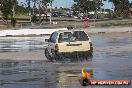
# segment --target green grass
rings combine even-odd
[[[101,25],[99,26],[104,27],[117,26],[132,26],[132,21],[130,20],[126,20],[128,21],[121,21],[109,22],[105,22],[97,25]]]
[[[28,20],[30,18],[29,16],[21,15],[16,15],[16,19],[17,18],[27,19],[27,20],[17,20],[18,23],[16,24],[16,28],[61,28],[70,26],[78,28],[84,28],[84,24],[83,21],[73,21],[75,20],[74,18],[64,17],[52,17],[52,20],[56,21],[57,20],[66,20],[64,21],[58,21],[58,24],[53,24],[51,25],[47,23],[42,24],[41,26],[38,24],[34,26],[32,26],[29,24],[26,23],[30,23],[30,20]],[[132,20],[130,19],[124,19],[120,20],[110,20],[102,21],[98,21],[95,23],[95,27],[104,27],[119,26],[131,26],[132,24]],[[0,29],[7,29],[12,28],[10,24],[8,27],[4,24],[1,22],[0,25]],[[74,20],[72,21],[67,21],[69,20]],[[88,24],[94,24],[92,23],[94,22],[90,23]]]

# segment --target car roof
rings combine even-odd
[[[54,31],[58,33],[69,32],[80,31],[86,32],[83,30],[60,30],[58,31]]]

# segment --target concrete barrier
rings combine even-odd
[[[1,30],[0,32],[0,36],[10,36],[25,35],[47,35],[51,34],[55,31],[64,30],[69,30],[66,28],[59,28],[55,29],[25,29],[11,30]],[[108,28],[90,28],[86,29],[82,28],[84,29],[78,29],[80,30],[84,30],[89,33],[101,33],[116,32],[132,32],[132,27],[110,27]]]
[[[1,30],[0,32],[0,36],[10,36],[23,35],[38,35],[51,34],[55,31],[64,30],[69,30],[66,28],[60,28],[56,29],[25,29],[11,30]]]

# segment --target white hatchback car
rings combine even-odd
[[[47,59],[51,60],[62,57],[67,56],[79,55],[79,56],[81,55],[87,57],[91,55],[92,55],[93,51],[92,43],[90,38],[89,37],[87,33],[86,33],[82,30],[67,30],[63,31],[59,31],[53,32],[48,40],[45,41],[48,41],[48,45],[46,49],[45,50],[45,55],[47,58]]]

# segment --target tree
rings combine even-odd
[[[46,22],[48,20],[47,13],[47,6],[50,5],[52,7],[52,2],[55,0],[42,0],[42,4],[43,12],[45,8],[46,10]],[[44,13],[45,13],[45,12],[44,11]],[[51,9],[52,9],[52,8],[51,8]]]
[[[128,17],[129,16],[129,12],[130,4],[129,0],[109,0],[107,1],[112,2],[115,8],[114,9],[115,13],[119,16]]]
[[[28,12],[27,8],[22,5],[23,6],[17,5],[16,8],[16,13],[15,11],[16,15],[24,15],[28,13]]]
[[[48,5],[54,1],[52,0],[26,0],[29,13],[30,16],[32,13],[33,16],[36,15],[35,10],[37,6],[38,6],[39,18],[40,23],[41,21],[41,16],[42,12],[43,14],[47,13],[45,12],[47,8]],[[33,12],[30,10],[32,10],[31,3],[33,3]],[[39,5],[37,5],[37,4],[38,4]],[[46,18],[47,18],[47,17],[46,16]]]
[[[81,0],[72,0],[75,2],[79,2]]]
[[[47,16],[47,7],[48,5],[52,6],[52,2],[55,0],[38,0],[39,6],[39,20],[41,23],[41,11],[40,13],[41,9],[43,10],[43,14],[45,14],[46,16],[46,22],[48,18]],[[46,11],[46,12],[45,13],[45,11]]]
[[[7,20],[9,16],[12,18],[14,17],[15,13],[15,7],[17,3],[17,1],[15,0],[1,0],[0,3],[1,3],[0,8],[0,9],[2,13],[3,18],[5,19],[7,24],[8,24],[8,20]]]
[[[15,14],[17,12],[15,12],[17,4],[17,1],[15,0],[11,0],[12,2],[12,10],[11,19],[11,23],[12,27],[15,27],[16,23]]]
[[[93,11],[97,12],[97,10],[101,8],[99,7],[103,5],[101,1],[103,0],[75,0],[73,1],[77,3],[78,4],[74,4],[72,7],[72,8],[75,13],[78,12],[84,13],[88,14],[88,12]]]
[[[28,11],[29,11],[28,15],[31,15],[31,8],[30,3],[31,5],[31,0],[26,0],[27,4]]]
[[[13,5],[11,0],[3,0],[3,2],[1,2],[0,11],[1,9],[2,15],[4,18],[8,18],[9,14],[10,16],[12,12],[12,9]]]

